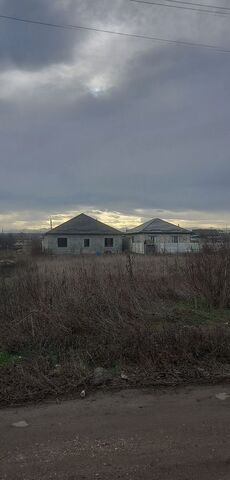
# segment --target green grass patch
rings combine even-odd
[[[175,309],[175,316],[177,320],[181,321],[185,324],[194,325],[216,324],[221,325],[230,325],[230,309],[220,309],[209,307],[201,302],[192,302],[177,302]]]
[[[19,355],[14,355],[7,352],[0,351],[0,367],[3,366],[12,365],[16,363],[19,363],[22,359],[23,358]]]

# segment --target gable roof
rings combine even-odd
[[[165,221],[158,218],[155,218],[140,225],[134,228],[129,230],[128,233],[176,233],[174,234],[181,233],[191,233],[187,230],[183,228],[173,224]]]
[[[89,235],[121,235],[120,231],[101,222],[96,220],[89,216],[82,213],[81,214],[58,226],[47,232],[46,235],[52,235],[56,234],[61,235],[82,235],[80,234]]]

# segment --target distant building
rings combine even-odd
[[[157,218],[155,218],[143,224],[128,231],[127,234],[129,238],[129,250],[134,253],[146,254],[163,253],[181,253],[199,249],[198,248],[198,243],[191,243],[191,233],[190,231],[173,224]]]
[[[37,255],[41,254],[42,250],[42,235],[40,232],[36,233],[28,232],[29,233],[22,232],[18,234],[17,234],[16,238],[15,249],[17,254],[33,255]]]
[[[226,242],[229,237],[228,233],[218,229],[210,228],[202,228],[198,229],[198,228],[192,230],[192,241],[197,242],[198,242],[201,248],[206,246],[213,247],[211,246],[221,245]]]
[[[43,252],[54,254],[93,254],[116,253],[120,253],[122,250],[122,233],[118,230],[86,215],[82,213],[70,220],[47,232],[44,236],[42,244]]]

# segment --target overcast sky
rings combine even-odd
[[[66,219],[83,211],[118,227],[134,226],[142,221],[158,216],[187,226],[204,225],[230,225],[230,131],[230,55],[206,49],[178,47],[145,40],[80,30],[61,30],[0,19],[0,225],[4,230],[47,227],[51,215],[55,225]],[[49,22],[90,26],[119,31],[151,35],[169,39],[218,45],[230,49],[230,17],[209,15],[170,8],[136,4],[126,0],[0,0],[0,14],[12,15]],[[221,5],[229,5],[228,0],[221,0]]]

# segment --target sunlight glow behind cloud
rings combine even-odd
[[[227,212],[225,215],[221,213],[214,215],[209,212],[180,212],[179,217],[177,212],[153,210],[148,210],[140,212],[125,213],[114,211],[102,211],[91,208],[83,207],[82,209],[60,213],[54,213],[49,215],[45,212],[28,211],[12,212],[5,214],[0,214],[0,229],[4,231],[23,231],[30,230],[41,231],[50,229],[50,219],[52,219],[53,228],[82,213],[84,213],[102,222],[120,230],[125,231],[149,220],[153,218],[160,218],[185,228],[217,228],[224,229],[230,227],[229,216]]]

